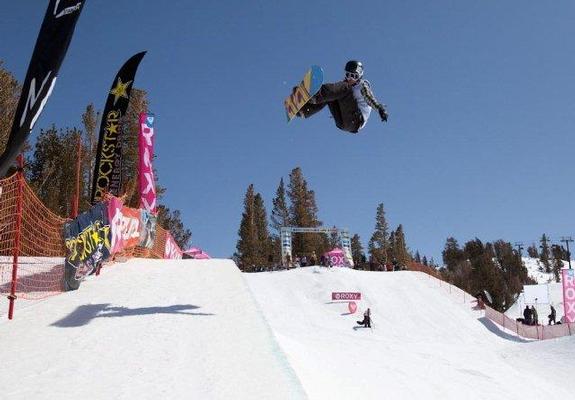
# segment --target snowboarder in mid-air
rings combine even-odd
[[[328,83],[321,85],[319,92],[312,97],[296,115],[302,118],[308,118],[321,110],[327,105],[335,121],[337,127],[342,130],[352,133],[356,133],[364,127],[373,108],[377,110],[382,121],[387,121],[388,115],[385,106],[377,101],[370,87],[370,83],[363,78],[363,65],[360,61],[350,60],[345,67],[345,77],[343,81],[334,83]]]

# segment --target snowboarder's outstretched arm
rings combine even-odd
[[[345,81],[333,83],[327,83],[322,85],[318,93],[311,98],[310,101],[313,104],[321,104],[331,102],[339,99],[349,94],[351,90],[351,85]]]
[[[372,92],[368,82],[364,81],[363,80],[362,85],[361,92],[366,101],[372,108],[377,109],[379,114],[382,121],[387,121],[388,115],[384,104],[379,103]]]

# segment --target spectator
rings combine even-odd
[[[532,313],[530,308],[526,305],[525,309],[523,312],[524,319],[524,323],[527,325],[531,325],[532,323]]]
[[[551,311],[548,317],[549,319],[549,325],[556,324],[556,311],[552,304],[551,306],[550,304],[550,309]]]
[[[531,308],[532,316],[532,325],[538,325],[538,316],[536,308],[535,308],[533,304]]]
[[[315,264],[316,266],[316,255],[315,251],[313,251],[311,256],[310,259],[310,265],[314,266]]]

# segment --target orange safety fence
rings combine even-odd
[[[8,296],[11,292],[14,251],[18,247],[17,283],[15,294],[17,298],[26,299],[39,299],[60,293],[64,290],[63,283],[65,250],[63,236],[63,224],[67,220],[58,216],[45,207],[22,177],[17,173],[0,181],[0,294]],[[22,211],[18,212],[19,198]]]
[[[36,195],[20,172],[0,180],[0,295],[11,297],[11,305],[14,299],[38,300],[64,292],[64,267],[66,252],[63,230],[64,223],[70,220],[61,217],[49,210]],[[167,231],[157,224],[154,243],[152,248],[135,247],[115,255],[108,266],[116,259],[136,257],[164,259]],[[17,271],[14,297],[11,296],[15,255],[17,259]]]

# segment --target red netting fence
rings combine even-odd
[[[65,252],[63,236],[63,224],[67,220],[58,216],[45,207],[25,181],[21,174],[17,173],[0,181],[0,294],[10,296],[12,289],[12,278],[15,252],[17,248],[17,276],[15,291],[16,297],[23,299],[39,299],[62,292],[63,288],[64,260]]]
[[[11,318],[15,299],[37,300],[61,293],[65,290],[65,264],[66,250],[64,236],[64,225],[68,220],[53,213],[40,201],[24,178],[23,173],[19,172],[11,176],[0,180],[0,296],[7,296],[10,300],[9,316]],[[106,265],[112,264],[115,260],[134,257],[153,258],[164,258],[168,231],[156,224],[154,244],[152,248],[134,247],[115,255]]]

